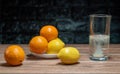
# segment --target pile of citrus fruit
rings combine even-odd
[[[40,29],[39,34],[38,36],[34,36],[30,41],[29,44],[30,50],[32,53],[39,54],[56,54],[58,57],[62,62],[62,63],[67,64],[73,64],[78,62],[76,61],[78,61],[80,57],[80,53],[79,52],[76,48],[72,47],[65,47],[65,43],[58,37],[58,31],[56,27],[52,25],[46,25],[44,26]],[[25,54],[23,48],[18,45],[12,45],[8,47],[5,51],[4,56],[7,63],[11,65],[18,65],[22,64],[22,63],[25,58]]]
[[[29,43],[30,51],[34,53],[41,54],[45,53],[50,54],[57,54],[61,48],[62,48],[66,45],[65,44],[59,37],[58,39],[58,31],[56,27],[51,25],[48,25],[44,26],[41,28],[39,33],[41,34],[38,36],[33,37],[30,41]]]
[[[76,48],[72,47],[65,47],[65,43],[59,38],[58,37],[58,31],[56,27],[51,25],[45,25],[47,26],[43,26],[40,30],[40,36],[36,36],[32,38],[29,44],[30,48],[30,51],[38,54],[44,54],[42,53],[51,54],[57,54],[58,58],[60,58],[62,62],[62,63],[67,64],[72,64],[77,63],[78,59],[79,61],[80,56],[79,52]]]

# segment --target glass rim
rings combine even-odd
[[[105,14],[91,14],[90,17],[111,17],[111,15]]]

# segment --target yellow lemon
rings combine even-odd
[[[65,43],[59,38],[55,38],[57,39],[52,40],[48,43],[48,47],[47,54],[57,54],[60,50],[61,49],[65,46]]]
[[[62,63],[67,64],[72,64],[77,63],[80,57],[80,53],[79,52],[76,48],[72,47],[64,47],[66,48],[62,48],[59,52],[57,56],[59,56],[57,57],[61,59]]]

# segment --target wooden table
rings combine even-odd
[[[8,66],[5,61],[4,58],[3,54],[6,47],[10,45],[8,44],[1,44],[0,47],[0,73],[28,73],[26,74],[33,73],[43,73],[41,74],[48,73],[52,73],[50,74],[57,73],[65,73],[65,74],[69,73],[74,74],[72,73],[87,74],[99,74],[97,73],[106,74],[120,74],[120,44],[111,44],[110,47],[110,59],[107,61],[92,61],[89,59],[88,50],[88,44],[68,44],[65,46],[72,46],[78,48],[79,52],[80,50],[81,56],[81,57],[78,64],[70,65],[65,65],[61,64],[59,59],[45,59],[33,57],[28,57],[26,56],[26,58],[22,65],[14,67]],[[26,53],[26,55],[29,54],[30,53],[29,48],[27,44],[20,44],[24,49]]]

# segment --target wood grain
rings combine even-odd
[[[102,74],[120,74],[120,44],[111,44],[110,47],[110,59],[107,61],[91,61],[89,58],[88,52],[89,48],[89,45],[85,44],[68,44],[65,46],[73,46],[77,48],[80,52],[81,54],[81,59],[80,57],[79,62],[73,65],[67,65],[61,64],[60,60],[58,59],[49,59],[37,58],[33,56],[29,57],[26,56],[26,58],[22,65],[18,66],[12,67],[6,64],[5,60],[4,59],[4,55],[3,55],[5,48],[11,44],[1,44],[0,47],[0,73],[28,73],[26,74],[33,73],[43,73],[41,74],[49,73],[53,74],[57,73],[55,74],[61,73],[59,74],[63,73],[65,74],[69,73],[74,74],[72,73],[85,74],[99,74],[97,73]],[[24,48],[26,55],[30,53],[29,48],[27,44],[19,44]]]

